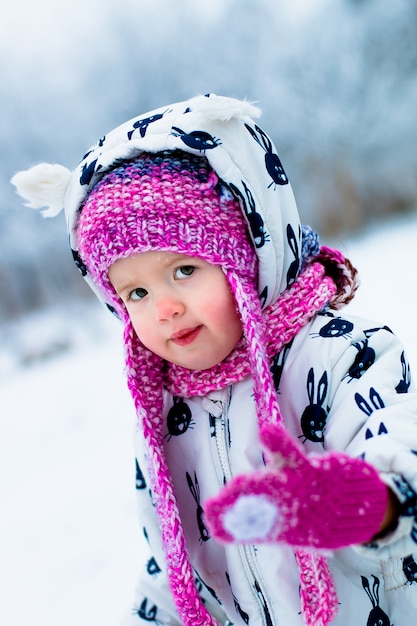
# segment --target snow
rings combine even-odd
[[[0,546],[0,586],[1,590],[0,623],[15,626],[115,626],[124,611],[130,610],[137,565],[140,560],[141,532],[136,523],[133,456],[131,442],[133,411],[124,380],[119,325],[98,305],[84,310],[75,307],[66,311],[45,312],[22,321],[18,327],[0,330],[0,414],[2,436],[0,446],[0,484],[2,503]],[[414,311],[417,283],[413,270],[416,266],[417,214],[378,227],[352,240],[332,242],[353,260],[362,275],[362,286],[355,301],[349,307],[351,311],[389,325],[403,339],[412,367],[417,368],[417,333]]]
[[[405,345],[406,351],[413,370],[417,372],[417,326],[415,320],[415,308],[417,304],[417,278],[415,272],[417,265],[417,214],[415,213],[396,220],[388,220],[385,224],[367,232],[348,242],[335,241],[335,246],[341,249],[344,254],[350,258],[359,271],[361,285],[355,298],[345,310],[387,324]]]
[[[134,466],[131,448],[132,408],[123,376],[118,324],[109,317],[114,329],[98,332],[96,327],[90,328],[95,340],[55,357],[13,371],[0,386],[1,441],[0,446],[0,488],[2,495],[0,546],[0,584],[2,591],[0,622],[9,626],[37,625],[82,626],[104,626],[117,624],[122,612],[130,608],[140,541],[137,530],[134,496]],[[44,338],[48,327],[57,325],[56,314],[44,317]],[[95,312],[99,318],[106,313],[99,307]]]

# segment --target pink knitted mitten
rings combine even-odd
[[[249,543],[266,542],[283,542],[298,547],[313,547],[317,549],[334,549],[370,541],[380,528],[387,505],[388,491],[375,469],[364,461],[336,452],[317,457],[307,457],[297,443],[281,428],[267,425],[261,432],[262,443],[269,452],[270,462],[265,469],[237,476],[226,485],[217,496],[205,502],[206,521],[214,537],[223,542]]]

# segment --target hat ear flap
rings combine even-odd
[[[64,200],[66,191],[72,174],[70,170],[63,166],[56,164],[41,163],[25,171],[21,171],[15,174],[11,180],[19,195],[27,201],[27,206],[37,209],[45,208],[42,212],[44,217],[53,217],[60,213],[64,206]]]
[[[266,318],[263,314],[260,300],[257,293],[250,284],[244,284],[236,272],[227,272],[226,275],[238,308],[242,323],[243,333],[247,342],[251,371],[254,382],[254,393],[260,429],[265,424],[269,423],[280,424],[282,420],[269,363],[267,339],[268,335]]]

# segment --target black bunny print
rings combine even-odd
[[[196,514],[197,522],[200,534],[200,542],[204,542],[210,539],[209,531],[205,525],[203,519],[204,511],[200,503],[200,492],[198,480],[195,471],[194,474],[194,483],[189,473],[186,471],[186,478],[188,486],[193,497],[197,505]]]
[[[75,250],[71,248],[72,257],[75,264],[78,269],[83,277],[87,275],[87,269],[78,252],[78,251]]]
[[[300,422],[302,431],[305,438],[304,441],[308,440],[314,442],[324,442],[324,432],[328,413],[328,409],[323,408],[328,389],[328,378],[326,370],[322,375],[317,386],[317,393],[315,402],[315,384],[314,369],[310,368],[307,379],[307,391],[309,400],[309,404],[304,410]]]
[[[264,222],[260,214],[256,210],[256,205],[251,191],[243,180],[241,182],[245,192],[245,196],[239,188],[232,183],[229,184],[230,189],[235,196],[236,197],[241,200],[242,206],[246,216],[254,244],[256,248],[260,248],[264,246],[265,242],[269,241],[269,236],[264,228]]]
[[[198,578],[194,578],[195,586],[203,604],[207,603],[206,602],[206,600],[201,596],[204,587],[202,581]]]
[[[335,338],[342,337],[345,339],[351,338],[351,332],[354,326],[350,321],[343,319],[339,317],[333,318],[330,321],[322,327],[318,333],[311,333],[311,336],[315,338],[319,337],[326,338]]]
[[[82,167],[82,172],[80,178],[80,185],[89,185],[93,176],[95,172],[100,170],[103,166],[99,165],[96,170],[97,159],[95,159],[88,164],[84,164]]]
[[[300,266],[300,254],[299,243],[301,235],[301,226],[298,227],[298,240],[297,238],[291,225],[292,224],[287,224],[286,232],[288,244],[296,259],[291,263],[287,272],[287,287],[291,286],[294,282],[298,274]]]
[[[380,436],[378,435],[388,434],[388,431],[384,423],[382,421],[379,426],[377,435]],[[374,435],[372,431],[368,428],[367,429],[365,434],[365,438],[368,439],[372,438]]]
[[[407,580],[410,584],[417,583],[417,564],[412,555],[409,555],[403,559],[402,564],[402,569]]]
[[[128,140],[131,140],[133,135],[137,129],[139,131],[141,138],[145,137],[149,125],[161,119],[166,113],[170,111],[170,109],[168,109],[162,113],[156,113],[146,118],[139,119],[133,123],[133,129],[127,132]]]
[[[362,395],[358,393],[355,393],[355,401],[359,409],[369,417],[370,417],[374,410],[384,409],[385,405],[379,393],[372,386],[369,391],[369,399],[370,403],[368,403]],[[380,423],[377,436],[389,433],[384,423],[380,421]],[[374,435],[370,428],[367,428],[365,434],[365,438],[368,439],[372,438]]]
[[[274,148],[270,139],[264,131],[256,124],[253,128],[246,123],[245,126],[253,138],[261,147],[265,152],[265,165],[268,173],[272,180],[272,181],[268,187],[275,185],[286,185],[289,181],[278,155],[274,152]]]
[[[417,543],[417,494],[408,481],[402,476],[394,478],[394,482],[400,492],[404,496],[404,500],[400,506],[401,515],[408,517],[414,517],[414,524],[411,532],[411,536],[414,542]]]
[[[92,153],[98,148],[99,148],[103,147],[106,139],[106,135],[104,135],[97,141],[96,145],[86,152],[83,156],[81,160],[83,161]]]
[[[138,461],[139,460],[135,459],[136,471],[136,490],[141,490],[146,489],[147,485],[146,486],[146,481],[143,474]]]
[[[371,387],[369,391],[369,397],[372,407],[370,405],[364,398],[361,394],[355,392],[355,400],[358,407],[368,416],[372,414],[374,410],[376,410],[386,407],[379,393],[375,389],[374,387]]]
[[[94,149],[94,147],[92,148],[85,153],[82,158],[81,161],[85,160],[92,152],[94,152],[95,147]],[[104,141],[103,142],[104,144]]]
[[[371,337],[373,334],[382,330],[384,330],[392,334],[393,334],[391,329],[387,326],[386,325],[382,326],[376,327],[373,328],[364,330],[364,333],[367,338]]]
[[[409,364],[407,361],[404,351],[403,351],[400,358],[402,367],[402,378],[398,384],[395,388],[396,392],[400,394],[401,393],[407,393],[411,383],[411,379],[410,368]]]
[[[135,459],[136,473],[135,483],[135,487],[137,491],[141,491],[147,489],[147,483],[139,464],[138,459]],[[148,492],[149,496],[152,502],[152,491],[149,487]]]
[[[277,392],[279,392],[279,387],[286,359],[293,343],[294,339],[293,338],[289,344],[288,344],[273,358],[271,366],[271,371],[273,378],[274,386]]]
[[[268,296],[268,286],[266,285],[262,291],[263,292],[259,293],[259,298],[261,303],[261,307],[263,308],[265,307]]]
[[[256,210],[256,205],[252,193],[244,181],[242,181],[246,196],[246,200],[244,199],[244,206],[246,215],[256,248],[262,247],[269,238],[269,237],[264,228],[264,222],[260,214]]]
[[[185,433],[189,428],[193,428],[194,423],[192,419],[192,414],[190,408],[185,402],[183,398],[177,397],[173,397],[174,404],[169,411],[167,417],[167,424],[168,432],[164,437],[169,441],[174,436],[179,436]]]
[[[225,574],[226,578],[231,590],[234,604],[235,608],[237,612],[244,622],[246,624],[250,623],[249,622],[249,615],[244,611],[243,611],[238,602],[233,592],[231,585],[230,577],[227,571]]]
[[[369,582],[367,578],[361,575],[362,585],[371,602],[373,608],[372,609],[369,614],[366,626],[394,626],[391,625],[389,616],[385,613],[379,605],[379,592],[380,582],[379,578],[373,575],[374,582],[371,591]]]
[[[135,614],[145,621],[149,622],[153,622],[155,624],[162,624],[157,618],[158,608],[154,603],[148,610],[148,598],[145,597],[142,602],[138,609],[135,609]]]
[[[146,570],[148,574],[152,577],[156,577],[160,572],[161,574],[161,570],[159,566],[154,557],[152,557],[147,561],[146,566]]]
[[[368,344],[367,338],[366,340],[352,344],[358,351],[356,356],[346,375],[342,379],[349,378],[349,382],[355,379],[358,379],[374,364],[376,356],[375,351]]]
[[[108,311],[113,315],[120,321],[120,317],[115,308],[111,305],[107,303],[105,303],[105,305]]]
[[[217,423],[216,418],[213,414],[209,413],[209,420],[210,432],[210,436],[211,438],[215,438],[216,437]]]
[[[221,144],[221,140],[212,136],[212,135],[205,131],[201,131],[195,130],[188,133],[177,127],[172,127],[172,135],[181,139],[185,145],[193,149],[195,149],[201,152],[214,148]]]

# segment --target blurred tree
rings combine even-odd
[[[0,128],[2,139],[0,146],[0,278],[1,284],[0,319],[24,312],[28,308],[88,293],[72,266],[62,217],[47,222],[31,210],[23,209],[9,182],[14,172],[44,159],[73,167],[86,149],[109,129],[142,111],[208,91],[259,101],[264,113],[261,123],[272,135],[294,188],[302,219],[326,235],[359,228],[370,219],[417,206],[417,168],[415,112],[417,108],[417,2],[411,0],[318,0],[297,14],[293,0],[272,3],[268,0],[220,0],[202,4],[191,0],[122,0],[104,5],[98,1],[91,3],[93,14],[62,28],[61,10],[54,6],[45,23],[38,19],[31,54],[0,55],[2,82],[0,89]],[[19,16],[19,28],[28,38],[32,26],[26,14]],[[52,17],[60,20],[60,30],[53,31]],[[68,16],[75,12],[68,4]]]
[[[396,211],[415,208],[417,204],[417,158],[414,147],[417,139],[417,129],[414,119],[417,108],[417,6],[413,0],[386,1],[346,2],[326,1],[308,23],[309,37],[300,38],[300,46],[295,50],[286,67],[286,87],[293,95],[293,115],[290,123],[294,132],[294,147],[301,146],[304,153],[297,155],[297,168],[302,174],[302,184],[297,186],[307,213],[318,216],[318,226],[330,232],[362,226],[367,220]],[[296,108],[294,98],[307,103],[303,108]]]

